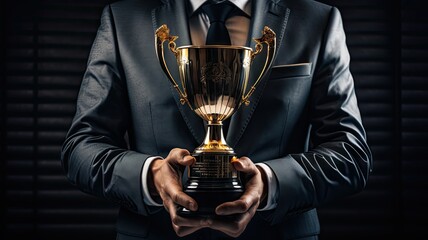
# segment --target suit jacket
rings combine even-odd
[[[273,210],[257,212],[239,239],[294,239],[319,234],[319,228],[316,207],[324,203],[357,193],[365,187],[372,163],[371,153],[367,144],[349,67],[350,60],[340,14],[336,8],[309,0],[258,0],[253,2],[248,46],[253,47],[255,43],[249,40],[260,37],[263,26],[268,26],[277,33],[277,49],[273,66],[262,80],[252,96],[250,106],[242,106],[232,117],[226,139],[239,156],[248,156],[255,162],[265,162],[273,171],[278,181],[278,206]],[[154,44],[154,32],[161,24],[167,24],[172,34],[179,36],[176,46],[189,45],[191,41],[187,21],[186,0],[136,0],[118,2],[105,7],[95,41],[92,48],[78,97],[76,113],[62,149],[62,163],[69,180],[83,191],[119,203],[121,207],[117,222],[118,239],[172,239],[177,238],[172,228],[169,216],[163,208],[144,205],[141,182],[142,166],[147,158],[155,155],[166,156],[172,148],[179,147],[191,151],[203,142],[205,132],[203,121],[186,105],[181,105],[177,94],[167,79],[157,60]],[[206,228],[182,239],[225,239],[226,235]],[[255,81],[266,59],[259,56],[253,61],[249,85]],[[176,61],[172,54],[165,52],[167,63],[175,78],[179,80]]]

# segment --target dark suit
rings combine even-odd
[[[271,27],[277,34],[277,52],[271,72],[262,81],[253,95],[249,107],[242,106],[232,118],[226,139],[239,156],[247,155],[255,162],[263,162],[271,167],[278,180],[279,193],[278,206],[273,210],[258,212],[239,239],[295,239],[319,234],[319,225],[316,209],[320,204],[359,192],[365,187],[372,163],[371,157],[355,96],[353,80],[349,68],[349,58],[340,13],[333,7],[308,0],[253,1],[249,40],[260,36],[263,26]],[[161,69],[156,57],[154,43],[154,32],[161,24],[167,24],[173,35],[178,35],[177,46],[191,44],[184,0],[146,1],[139,0],[119,2],[106,7],[102,15],[101,22],[89,59],[77,103],[77,112],[63,147],[62,158],[64,168],[70,181],[84,191],[120,203],[121,207],[117,225],[120,239],[135,239],[130,236],[146,239],[176,239],[168,214],[163,209],[144,205],[141,182],[142,166],[147,158],[155,155],[166,156],[171,149],[177,147],[191,151],[203,141],[205,131],[203,121],[185,105],[181,106],[177,95]],[[206,228],[187,237],[191,239],[224,239],[226,235]],[[258,56],[253,64],[250,84],[254,82],[264,62],[264,58]],[[166,52],[168,65],[177,78],[176,63],[172,54]],[[129,138],[129,147],[124,137],[127,131]],[[253,41],[247,45],[254,47]]]

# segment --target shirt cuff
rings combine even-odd
[[[270,210],[276,208],[277,204],[278,190],[278,185],[276,177],[272,170],[267,164],[261,163],[256,163],[255,165],[259,166],[265,172],[268,185],[267,201],[266,205],[262,208],[257,209],[257,211],[263,211]]]
[[[163,159],[162,157],[158,156],[148,157],[143,166],[143,168],[141,178],[142,182],[143,194],[144,203],[150,206],[162,206],[164,205],[160,204],[153,200],[153,199],[150,194],[148,185],[147,184],[148,181],[147,180],[149,168],[152,162],[157,159]]]

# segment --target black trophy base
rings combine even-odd
[[[215,189],[199,189],[193,190],[186,189],[183,191],[194,199],[195,199],[198,204],[198,211],[191,211],[185,208],[181,207],[178,209],[178,213],[180,216],[184,216],[188,217],[193,216],[212,216],[216,215],[215,210],[217,206],[223,203],[237,200],[243,193],[243,189],[223,189],[219,188]]]
[[[223,203],[238,200],[245,190],[240,180],[238,171],[232,166],[231,161],[233,154],[205,153],[192,155],[196,158],[196,162],[193,166],[189,168],[189,177],[187,182],[184,187],[184,192],[197,201],[198,205],[198,211],[191,211],[185,208],[181,207],[178,209],[177,214],[184,217],[188,217],[199,216],[203,217],[210,216],[215,216],[215,210],[217,206]]]

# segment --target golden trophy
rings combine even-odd
[[[177,47],[175,41],[178,37],[170,35],[167,25],[163,25],[156,30],[155,37],[155,46],[158,59],[163,70],[173,86],[177,91],[182,105],[186,104],[199,116],[207,122],[207,132],[203,143],[193,151],[192,156],[196,157],[196,162],[188,170],[188,179],[182,190],[197,201],[199,207],[197,212],[192,212],[184,208],[179,208],[178,214],[182,216],[190,216],[213,215],[217,206],[224,202],[237,200],[244,193],[244,187],[239,177],[239,172],[235,170],[232,164],[237,158],[233,149],[226,143],[223,133],[222,122],[233,115],[242,104],[248,105],[250,97],[256,88],[261,78],[270,67],[276,49],[276,35],[269,27],[264,27],[261,38],[255,39],[255,49],[241,46],[221,45],[191,46]],[[262,52],[264,42],[267,46],[266,60],[259,76],[251,88],[247,86],[250,73],[250,68],[255,56]],[[168,41],[169,50],[176,56],[181,84],[179,85],[172,76],[167,66],[164,56],[164,41]]]

